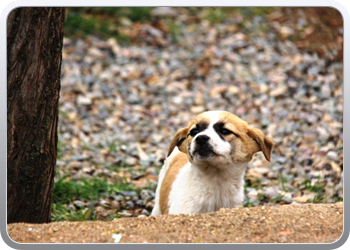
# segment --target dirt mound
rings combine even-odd
[[[190,215],[168,215],[156,217],[121,218],[108,222],[97,221],[81,222],[58,222],[47,224],[33,224],[17,223],[7,225],[8,233],[12,240],[19,243],[114,243],[116,239],[121,243],[245,243],[331,243],[337,241],[343,233],[343,202],[334,204],[316,204],[273,206],[265,206],[246,208],[224,209],[213,213]]]

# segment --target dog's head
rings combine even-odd
[[[273,141],[267,137],[258,129],[250,126],[243,120],[231,113],[224,111],[208,111],[197,116],[187,127],[179,129],[173,138],[168,153],[168,157],[176,146],[183,152],[187,154],[190,162],[197,166],[204,165],[211,165],[219,168],[224,164],[246,163],[250,161],[255,153],[262,151],[266,159],[270,162],[273,145]]]

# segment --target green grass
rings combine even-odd
[[[271,13],[277,9],[273,7],[232,7],[232,9],[239,12],[246,17],[259,16],[265,16]]]
[[[174,22],[172,22],[168,25],[172,40],[175,43],[179,43],[180,41],[180,36],[181,30],[180,26],[179,26]]]
[[[263,17],[271,13],[276,10],[276,8],[270,7],[203,7],[204,13],[203,18],[213,24],[219,23],[224,21],[231,17],[234,17],[236,13],[238,13],[242,15],[245,19],[249,19],[255,16],[261,16]]]
[[[270,200],[269,203],[273,204],[277,204],[278,203],[283,199],[284,195],[280,195]]]
[[[69,211],[68,212],[67,205],[58,203],[53,203],[52,206],[52,211],[51,215],[52,221],[81,221],[94,220],[96,219],[94,210],[88,208],[83,210]]]
[[[89,35],[96,35],[105,39],[110,37],[114,37],[121,43],[131,43],[131,38],[118,34],[118,29],[121,24],[120,22],[121,18],[128,18],[132,23],[143,22],[150,23],[153,19],[151,12],[155,7],[71,7],[66,9],[65,28],[65,35],[69,37],[75,37],[80,36],[85,37]],[[264,7],[199,7],[190,8],[190,7],[185,9],[189,10],[189,15],[196,15],[200,12],[203,12],[202,19],[207,20],[212,24],[216,24],[224,21],[238,13],[242,15],[246,18],[250,18],[257,15],[261,16],[265,16],[274,11],[276,8]],[[179,27],[170,22],[169,29],[172,35],[172,38],[175,43],[178,38]]]
[[[68,204],[75,200],[90,201],[97,200],[103,196],[109,196],[114,195],[122,191],[132,191],[133,187],[127,184],[122,180],[116,183],[110,183],[105,179],[100,179],[96,177],[92,178],[91,180],[83,179],[76,181],[71,180],[68,176],[64,176],[55,182],[54,186],[53,197],[53,203]]]
[[[207,7],[209,8],[205,8],[205,19],[206,19],[211,23],[216,23],[221,22],[227,19],[228,17],[227,12],[228,8],[217,8]]]
[[[314,198],[310,200],[310,202],[315,203],[327,203],[327,197],[328,199],[327,195],[321,194],[316,194]]]
[[[319,177],[317,182],[316,182],[313,186],[309,180],[305,180],[304,183],[305,188],[312,192],[318,193],[319,192],[323,192],[325,188],[325,186],[321,184],[320,180],[321,178]]]
[[[65,26],[64,28],[65,36],[72,37],[80,36],[85,37],[89,35],[95,35],[105,39],[111,37],[117,38],[118,42],[125,43],[130,42],[130,38],[123,36],[118,33],[118,27],[120,24],[120,17],[126,17],[133,22],[143,22],[151,19],[151,12],[153,7],[79,7],[71,7],[66,10]]]
[[[73,180],[68,177],[70,176],[63,176],[57,180],[54,184],[52,207],[52,211],[51,215],[52,221],[79,221],[96,220],[95,212],[93,208],[75,209],[70,209],[67,207],[72,206],[72,201],[79,200],[86,202],[92,202],[93,204],[97,203],[99,199],[109,197],[117,194],[122,191],[134,191],[135,187],[126,183],[123,179],[119,180],[115,183],[111,183],[104,179],[95,177],[91,179],[85,179]],[[108,216],[108,221],[121,216],[117,214]]]
[[[121,145],[117,143],[116,139],[110,140],[107,138],[106,139],[107,145],[111,153],[113,153],[117,152],[120,146]]]

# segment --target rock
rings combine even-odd
[[[287,86],[283,85],[280,86],[274,89],[271,89],[269,95],[272,97],[276,97],[281,96],[287,93],[288,89]]]
[[[194,114],[199,114],[205,111],[205,108],[202,106],[195,106],[191,107],[191,112]]]
[[[255,190],[250,190],[244,198],[243,205],[246,206],[254,206],[258,205],[260,201],[259,202],[258,196],[258,192],[254,189]]]
[[[141,200],[137,200],[135,203],[135,205],[142,207],[144,207],[144,202]]]
[[[225,91],[227,90],[227,86],[225,85],[218,85],[214,87],[210,90],[210,96],[213,97],[214,97],[221,94]]]
[[[309,201],[309,197],[301,196],[297,196],[299,197],[294,197],[293,200],[294,201],[301,203],[307,203]]]
[[[168,7],[156,7],[156,8],[152,10],[151,14],[155,16],[161,16],[174,17],[178,15],[177,11],[174,10],[174,8]]]
[[[336,161],[337,159],[338,161],[338,154],[337,153],[333,151],[329,151],[326,156],[328,159]]]
[[[143,161],[148,161],[149,159],[149,157],[142,148],[140,144],[138,142],[137,146],[138,154],[140,160]]]
[[[119,202],[124,200],[124,195],[117,195],[113,196],[114,200]]]
[[[134,209],[135,206],[133,202],[131,201],[127,201],[126,204],[127,205],[129,209]]]
[[[76,161],[83,161],[88,160],[88,157],[83,155],[72,155],[70,156],[71,160]]]
[[[67,207],[67,211],[71,212],[76,210],[75,206],[73,204],[69,204]]]
[[[68,166],[70,168],[75,170],[79,170],[81,168],[82,164],[80,161],[73,161],[69,163]]]
[[[260,92],[263,93],[267,93],[270,89],[268,85],[266,84],[261,84],[260,87]]]
[[[139,96],[132,94],[131,95],[130,94],[126,100],[127,103],[132,104],[138,104],[142,103],[142,100]]]
[[[127,157],[127,160],[126,158],[125,163],[127,163],[127,165],[132,166],[134,166],[136,164],[137,160],[133,157]]]
[[[97,206],[95,209],[95,213],[97,218],[99,219],[103,219],[107,218],[108,214],[107,210],[101,206]]]
[[[124,196],[132,197],[137,195],[138,194],[134,191],[121,191],[120,194]]]
[[[85,203],[79,200],[74,200],[76,201],[73,201],[74,206],[78,209],[81,209],[85,207]]]
[[[102,207],[107,208],[107,209],[111,207],[111,204],[109,200],[108,200],[103,199],[99,201],[99,203]],[[106,197],[106,195],[102,195],[100,196]]]
[[[274,188],[270,187],[268,187],[267,189],[266,187],[265,194],[269,199],[274,199],[280,196],[280,195]]]
[[[145,206],[146,209],[148,210],[152,210],[154,206],[154,202],[152,201],[148,202],[147,203]]]
[[[279,31],[280,33],[283,37],[287,37],[293,34],[294,34],[294,30],[291,28],[286,26],[282,26]]]
[[[236,95],[240,93],[240,88],[236,86],[231,86],[228,88],[228,92],[232,94],[232,95]]]
[[[93,202],[90,201],[86,203],[86,207],[90,209],[94,209],[94,207],[95,207]]]
[[[317,132],[307,132],[305,133],[304,134],[304,140],[309,143],[313,143],[314,142],[318,139],[318,135]]]
[[[141,210],[142,215],[149,216],[150,214],[146,209],[142,209],[142,212]]]
[[[120,214],[126,217],[131,217],[133,214],[125,210],[120,213]]]
[[[78,96],[77,101],[77,105],[90,105],[92,104],[92,100],[90,98],[82,96]]]
[[[292,195],[293,194],[288,193],[284,195],[281,200],[286,203],[289,204],[291,204],[293,202]]]
[[[288,161],[288,158],[281,156],[276,158],[276,162],[277,162],[283,165],[284,164]]]
[[[149,201],[153,200],[154,196],[151,191],[143,189],[141,192],[141,198],[143,202],[143,204],[147,204]]]
[[[343,173],[342,172],[342,168],[339,166],[340,165],[334,162],[331,162],[331,166],[332,170],[333,170],[339,174]]]

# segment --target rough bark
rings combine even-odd
[[[8,16],[7,29],[7,222],[45,223],[50,221],[52,195],[56,162],[57,139],[58,103],[59,98],[64,19],[65,15],[64,8],[19,8],[12,11]]]

